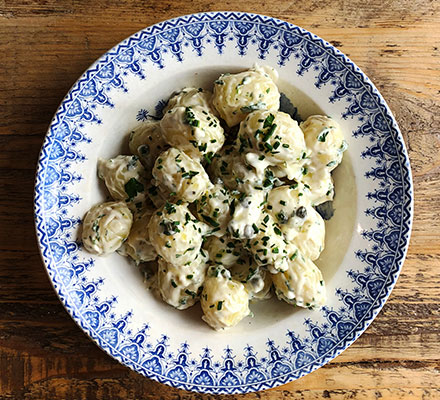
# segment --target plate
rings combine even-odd
[[[235,12],[216,12],[184,16],[151,26],[131,36],[105,54],[84,73],[67,94],[52,120],[39,157],[35,189],[35,210],[36,230],[43,260],[56,292],[73,319],[106,352],[122,363],[147,377],[178,388],[207,393],[242,393],[272,388],[299,378],[329,362],[357,339],[378,314],[397,280],[408,246],[412,219],[413,195],[409,161],[403,140],[393,115],[378,91],[358,67],[338,50],[312,33],[286,22],[265,16]],[[127,151],[127,133],[134,127],[157,113],[171,92],[184,86],[207,86],[222,72],[235,72],[252,66],[255,62],[277,68],[280,76],[279,87],[295,105],[303,118],[317,112],[332,115],[341,125],[350,147],[334,175],[336,188],[335,215],[327,224],[326,249],[318,262],[327,283],[328,303],[318,311],[296,309],[274,299],[254,305],[255,319],[248,318],[226,332],[215,332],[200,320],[201,311],[198,305],[185,312],[178,312],[157,299],[147,290],[137,267],[117,254],[102,258],[93,257],[81,248],[78,238],[81,219],[91,206],[105,199],[106,194],[96,175],[97,157],[111,157]]]

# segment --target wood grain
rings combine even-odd
[[[440,399],[440,49],[440,2],[420,0],[324,1],[257,1],[241,4],[228,0],[218,3],[207,0],[153,2],[97,0],[93,2],[70,0],[0,0],[0,189],[0,399],[161,399],[165,400],[224,399]],[[415,215],[411,243],[401,276],[389,300],[375,321],[356,343],[328,365],[297,381],[271,391],[237,396],[219,396],[201,395],[170,388],[142,377],[114,361],[88,339],[66,313],[52,289],[39,256],[34,233],[32,197],[36,161],[45,132],[57,105],[80,74],[101,54],[137,30],[165,19],[189,13],[215,10],[219,8],[261,13],[293,22],[325,38],[344,52],[366,72],[386,98],[400,125],[411,159],[415,190]]]

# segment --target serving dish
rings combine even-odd
[[[242,393],[267,389],[298,379],[330,361],[357,339],[381,309],[397,280],[408,246],[412,219],[413,201],[410,167],[402,137],[392,114],[381,95],[361,70],[339,51],[323,40],[301,28],[270,17],[236,12],[217,12],[190,15],[159,23],[133,35],[108,52],[89,68],[69,91],[52,120],[39,158],[35,189],[35,216],[37,235],[43,260],[57,294],[75,321],[105,351],[124,364],[146,376],[175,387],[206,393]],[[297,310],[277,302],[267,301],[255,305],[256,316],[225,332],[214,332],[201,322],[199,308],[178,312],[155,298],[145,287],[142,275],[135,265],[115,254],[104,258],[93,257],[82,249],[78,240],[81,220],[91,206],[105,199],[105,192],[96,175],[97,157],[109,158],[126,151],[127,134],[138,124],[157,115],[170,93],[185,86],[205,86],[222,72],[246,70],[256,62],[276,67],[280,76],[279,87],[297,108],[302,118],[314,113],[325,113],[337,119],[345,133],[349,148],[343,162],[335,172],[335,216],[327,223],[326,248],[318,262],[327,283],[328,304],[319,311]]]

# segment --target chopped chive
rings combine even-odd
[[[202,218],[207,222],[214,227],[218,227],[220,224],[210,217],[206,215],[202,214]]]
[[[197,297],[196,296],[196,293],[187,289],[186,288],[185,293],[189,295],[193,298]]]
[[[264,121],[263,128],[267,128],[271,126],[272,125],[275,118],[276,117],[272,114],[269,114]]]
[[[320,132],[320,133],[317,138],[318,141],[321,142],[325,142],[326,140],[326,138],[330,131],[328,128],[327,128]]]

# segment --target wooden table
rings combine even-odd
[[[189,13],[221,9],[238,10],[236,1],[225,0],[220,4],[208,0],[129,1],[100,0],[92,2],[72,0],[0,0],[0,348],[0,399],[216,399],[223,396],[204,396],[173,389],[142,377],[119,364],[104,353],[78,328],[61,305],[50,284],[39,255],[34,233],[32,200],[36,160],[49,122],[61,99],[83,70],[109,48],[141,28],[168,18]],[[307,399],[440,398],[440,33],[440,2],[423,0],[313,1],[256,0],[244,3],[240,10],[266,14],[295,23],[325,38],[343,51],[367,73],[385,97],[399,122],[411,157],[415,188],[415,216],[411,244],[401,276],[389,300],[376,320],[357,342],[331,363],[304,378],[277,389],[256,394],[228,397],[232,399]]]

